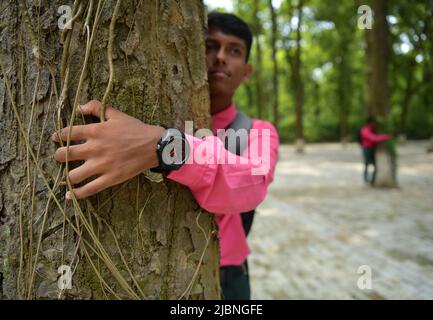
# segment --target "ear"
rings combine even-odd
[[[242,81],[242,83],[244,83],[248,81],[250,76],[253,72],[253,68],[251,64],[246,64],[245,67],[243,76]]]

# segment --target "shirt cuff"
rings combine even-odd
[[[190,148],[190,152],[188,160],[180,169],[171,171],[167,176],[168,179],[172,180],[187,186],[191,188],[197,184],[203,176],[205,171],[205,164],[197,164],[190,160],[195,148],[199,143],[203,143],[204,141],[187,134],[184,135],[189,144]]]

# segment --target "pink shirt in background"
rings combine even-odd
[[[387,141],[387,140],[391,139],[391,136],[386,134],[376,134],[373,129],[370,125],[365,125],[361,130],[361,145],[365,148],[371,148],[375,147],[378,143]]]
[[[189,187],[199,205],[204,209],[216,214],[216,221],[219,227],[220,249],[220,266],[237,265],[242,264],[250,252],[242,225],[240,213],[254,210],[263,200],[267,192],[268,185],[272,182],[278,155],[279,138],[276,130],[269,122],[253,119],[252,129],[256,129],[256,134],[248,134],[248,147],[258,145],[260,150],[269,150],[269,156],[264,156],[247,148],[241,156],[248,163],[240,164],[240,157],[236,156],[236,164],[218,163],[217,159],[227,158],[229,152],[225,149],[222,141],[216,136],[212,136],[201,139],[189,135],[185,135],[193,150],[197,148],[208,150],[204,153],[204,163],[200,163],[194,158],[192,162],[184,165],[177,171],[173,171],[166,177]],[[214,135],[216,135],[218,129],[224,129],[231,123],[237,114],[236,108],[234,103],[224,110],[212,115],[212,127]],[[259,168],[266,168],[259,174],[253,172]],[[261,144],[268,144],[263,149]]]

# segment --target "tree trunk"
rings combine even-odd
[[[271,37],[271,47],[272,49],[271,58],[273,62],[273,112],[274,126],[278,131],[279,121],[279,78],[277,54],[277,48],[276,44],[277,40],[278,30],[277,14],[274,7],[273,8],[272,0],[268,0],[268,4],[271,15],[272,28]]]
[[[293,85],[295,89],[295,109],[296,117],[295,136],[296,150],[298,153],[302,153],[304,149],[303,117],[303,102],[304,88],[301,73],[301,67],[302,63],[301,56],[301,40],[302,38],[301,31],[303,15],[303,6],[304,0],[299,0],[297,9],[298,13],[298,23],[296,31],[296,47],[295,56],[294,60],[292,73]]]
[[[259,119],[262,119],[264,114],[263,96],[262,73],[262,51],[260,41],[261,26],[261,22],[258,14],[259,12],[259,0],[254,0],[254,19],[255,23],[254,27],[255,39],[255,77],[256,97],[257,115]]]
[[[433,152],[433,135],[430,139],[430,142],[428,146],[426,151],[429,152],[427,153]]]
[[[427,151],[428,153],[433,152],[433,135],[430,139],[430,142],[428,148],[427,146]]]
[[[321,104],[320,95],[320,86],[318,82],[313,79],[310,80],[313,82],[313,88],[314,108],[314,118],[316,125],[320,125]]]
[[[369,104],[373,110],[374,115],[378,116],[387,117],[389,110],[389,97],[388,74],[389,50],[388,37],[389,33],[388,28],[388,24],[386,19],[387,11],[387,0],[373,0],[374,22],[373,27],[371,31],[366,31],[371,35],[371,40],[368,44],[370,45],[370,70],[371,74],[369,90],[369,95],[368,95],[370,102]]]
[[[408,69],[408,73],[407,77],[406,88],[404,98],[402,105],[402,109],[400,117],[399,136],[399,141],[403,143],[406,142],[406,130],[407,116],[409,108],[410,101],[412,97],[414,91],[413,84],[414,74],[416,62],[417,61],[413,60],[409,63]]]
[[[349,114],[350,114],[352,98],[351,99],[352,85],[352,81],[350,61],[350,43],[353,38],[353,33],[337,23],[336,25],[339,32],[339,55],[336,59],[337,68],[338,86],[337,93],[339,108],[340,140],[344,147],[349,140]]]
[[[0,83],[0,280],[1,296],[6,299],[38,299],[49,298],[94,299],[115,298],[138,299],[173,299],[178,298],[215,299],[219,298],[218,246],[214,216],[201,210],[186,188],[147,171],[127,182],[109,189],[89,199],[75,203],[66,202],[64,196],[67,189],[62,183],[64,170],[52,159],[56,146],[48,140],[51,134],[65,125],[71,125],[71,108],[92,99],[102,99],[108,83],[112,83],[108,104],[149,124],[165,123],[183,129],[184,120],[193,119],[196,127],[209,126],[209,104],[203,36],[206,25],[203,5],[199,0],[119,1],[25,1],[3,0],[0,6],[0,31],[2,76]],[[60,30],[58,26],[58,7],[71,4],[74,18],[72,29]],[[110,77],[108,50],[112,53],[114,77]],[[72,273],[72,286],[68,289],[69,269]],[[112,36],[112,51],[108,48],[110,29]]]
[[[245,90],[247,97],[248,108],[252,108],[250,107],[254,105],[254,98],[252,86],[250,82],[248,82],[244,84]]]
[[[388,65],[389,62],[388,25],[386,18],[387,12],[387,0],[373,0],[374,22],[372,30],[367,31],[367,55],[369,66],[368,77],[368,106],[370,115],[379,116],[385,119],[388,115],[389,111]],[[376,158],[378,163],[376,178],[374,184],[376,186],[393,188],[397,186],[396,175],[396,152],[389,147],[379,145],[376,151]],[[388,159],[382,161],[379,159]]]
[[[374,182],[374,186],[381,188],[390,188],[397,187],[397,183],[396,170],[397,166],[396,161],[396,157],[393,153],[393,151],[388,145],[384,144],[379,144],[376,148],[376,174]]]

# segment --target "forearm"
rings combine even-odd
[[[190,159],[180,170],[171,173],[168,178],[188,186],[201,207],[211,212],[228,214],[248,211],[257,207],[264,199],[269,184],[272,180],[278,155],[278,135],[270,130],[269,134],[262,133],[257,137],[251,139],[248,150],[240,157],[232,154],[224,148],[223,143],[215,136],[202,139],[186,136],[191,146]]]

